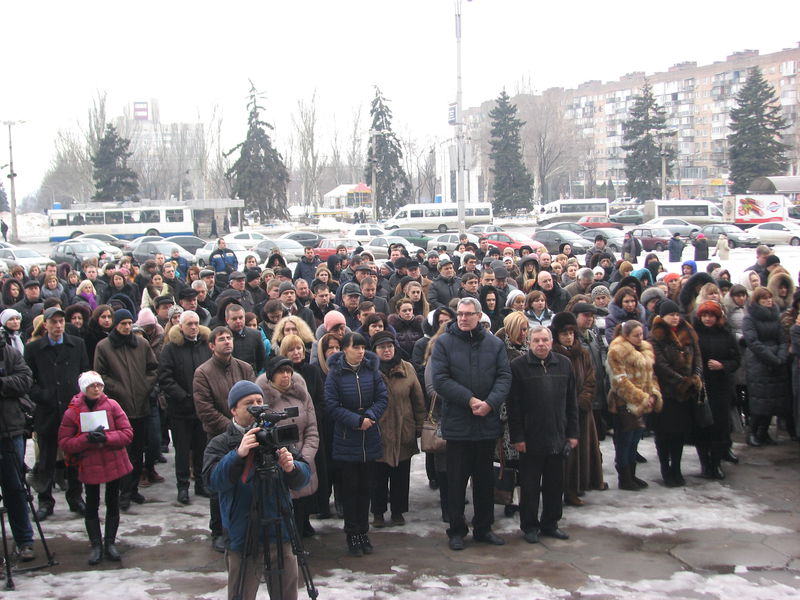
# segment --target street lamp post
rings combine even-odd
[[[10,180],[10,202],[11,226],[11,232],[10,239],[12,243],[18,243],[18,233],[16,207],[15,178],[17,175],[14,170],[13,159],[12,130],[13,125],[24,123],[24,121],[5,121],[2,123],[8,127],[9,149],[9,172],[8,177]]]
[[[667,162],[668,154],[666,150],[666,145],[662,140],[660,153],[661,161],[661,199],[666,201],[666,180]]]
[[[464,140],[462,110],[462,80],[461,57],[461,8],[462,0],[455,0],[455,24],[457,59],[456,120],[455,124],[456,130],[456,196],[458,211],[459,230],[462,234],[465,230],[464,161]]]

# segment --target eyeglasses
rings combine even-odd
[[[477,312],[457,312],[456,316],[459,318],[468,318],[477,315]]]

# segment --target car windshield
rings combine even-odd
[[[558,230],[564,240],[573,241],[579,241],[581,242],[585,240],[581,236],[574,232],[567,230]]]
[[[722,232],[740,233],[744,232],[741,229],[733,225],[726,225],[728,226],[723,226],[721,229]]]
[[[650,232],[651,237],[664,237],[668,238],[672,236],[671,235],[669,231],[665,229],[651,229]]]
[[[28,249],[18,249],[14,251],[17,258],[44,258],[40,254],[32,250]]]
[[[68,247],[72,249],[77,253],[90,253],[96,251],[94,246],[87,244],[69,244]]]

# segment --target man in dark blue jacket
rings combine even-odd
[[[220,273],[229,274],[238,269],[238,259],[233,251],[227,247],[227,243],[224,239],[220,238],[217,243],[217,248],[211,254],[208,261],[216,273]]]
[[[499,414],[510,390],[511,374],[504,343],[483,328],[480,322],[482,312],[480,302],[472,298],[463,298],[458,304],[455,323],[450,323],[445,333],[439,337],[431,356],[434,388],[442,402],[441,432],[447,443],[447,477],[450,526],[447,531],[451,550],[462,550],[468,529],[464,515],[464,505],[467,481],[472,476],[474,513],[473,523],[473,538],[477,541],[497,545],[503,545],[505,541],[491,531],[493,520],[493,454],[496,441],[502,435]]]
[[[512,383],[507,405],[510,440],[520,454],[520,485],[521,489],[520,524],[525,540],[530,543],[539,542],[539,534],[560,539],[567,539],[568,535],[557,527],[562,514],[562,498],[564,482],[564,457],[578,442],[578,412],[575,387],[575,378],[570,359],[552,351],[553,337],[550,329],[536,325],[529,330],[529,352],[511,363]],[[542,514],[540,520],[538,513],[540,491],[542,495]]]
[[[299,278],[305,279],[310,286],[316,275],[316,270],[321,261],[319,257],[315,255],[311,246],[304,246],[304,256],[300,258],[296,266],[293,278],[295,281]]]
[[[253,382],[242,380],[233,385],[227,397],[232,416],[227,431],[213,438],[206,448],[203,467],[203,477],[210,489],[218,493],[226,538],[229,596],[255,600],[263,571],[263,550],[258,523],[251,523],[251,505],[254,494],[258,493],[261,482],[255,476],[253,465],[253,450],[260,445],[255,436],[259,428],[253,428],[254,418],[248,411],[249,407],[263,404],[263,395],[260,388]],[[279,587],[277,573],[271,577],[268,586],[280,599],[293,600],[297,598],[298,582],[298,569],[285,526],[280,523],[284,564]],[[284,447],[277,450],[277,463],[286,484],[291,490],[299,490],[311,481],[310,467],[299,457]],[[267,497],[260,498],[261,518],[267,520],[280,519],[280,512],[271,489],[267,489]],[[275,530],[269,525],[265,532],[269,540],[271,557],[276,560]],[[245,548],[249,527],[255,527],[252,547]],[[291,507],[291,497],[277,500]],[[242,572],[242,589],[235,591]],[[275,484],[268,480],[268,487]]]

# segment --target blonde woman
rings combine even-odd
[[[294,335],[299,337],[303,342],[305,346],[305,358],[306,362],[314,340],[314,336],[308,325],[300,318],[294,315],[289,315],[279,320],[275,327],[271,340],[273,351],[277,355],[284,338],[289,335]]]

